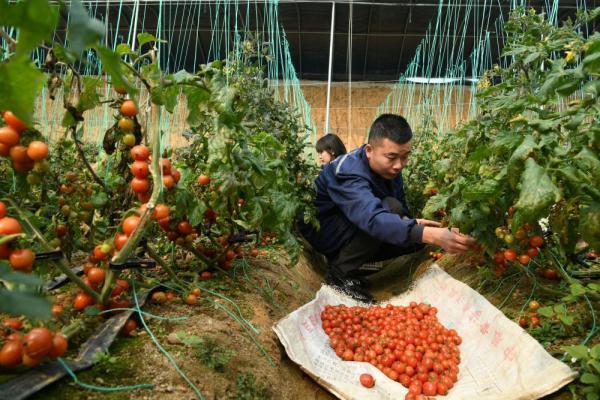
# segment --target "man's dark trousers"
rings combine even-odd
[[[424,248],[424,245],[419,243],[411,244],[405,247],[397,246],[382,242],[359,229],[358,228],[354,235],[341,249],[338,254],[328,259],[328,266],[331,273],[341,278],[355,278],[377,272],[377,268],[373,269],[363,268],[363,264],[391,259],[397,257],[415,252]],[[403,207],[399,200],[393,197],[385,197],[382,204],[391,212],[399,215],[403,218],[402,211]]]

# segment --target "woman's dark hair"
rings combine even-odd
[[[325,151],[332,155],[333,159],[339,156],[348,153],[343,143],[339,137],[334,134],[330,133],[325,135],[316,142],[316,151],[319,153]]]
[[[407,121],[402,116],[391,114],[382,114],[374,121],[370,129],[368,143],[374,143],[385,138],[401,145],[406,143],[412,139],[412,131]]]

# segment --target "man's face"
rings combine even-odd
[[[366,153],[369,163],[370,168],[376,173],[386,179],[394,179],[407,164],[408,159],[412,146],[411,140],[404,144],[399,144],[385,138],[374,143],[366,145]]]

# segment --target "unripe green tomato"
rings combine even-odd
[[[29,185],[33,185],[31,186],[37,185],[41,183],[41,177],[36,173],[29,173],[26,179]]]
[[[503,239],[505,235],[504,229],[501,227],[497,227],[495,230],[495,234],[499,239]]]
[[[132,147],[135,145],[136,141],[135,135],[131,133],[127,133],[129,134],[124,135],[122,139],[122,141],[125,145],[126,146],[131,148]]]
[[[512,244],[514,241],[514,236],[512,234],[508,234],[504,236],[504,240],[506,244]]]
[[[44,173],[48,171],[50,167],[49,162],[46,160],[42,160],[40,161],[36,161],[34,164],[34,165],[33,171],[40,173]]]

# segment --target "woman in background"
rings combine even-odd
[[[316,150],[318,154],[320,163],[324,166],[332,161],[339,156],[347,153],[346,149],[343,143],[339,137],[334,134],[330,133],[325,135],[316,142]]]

